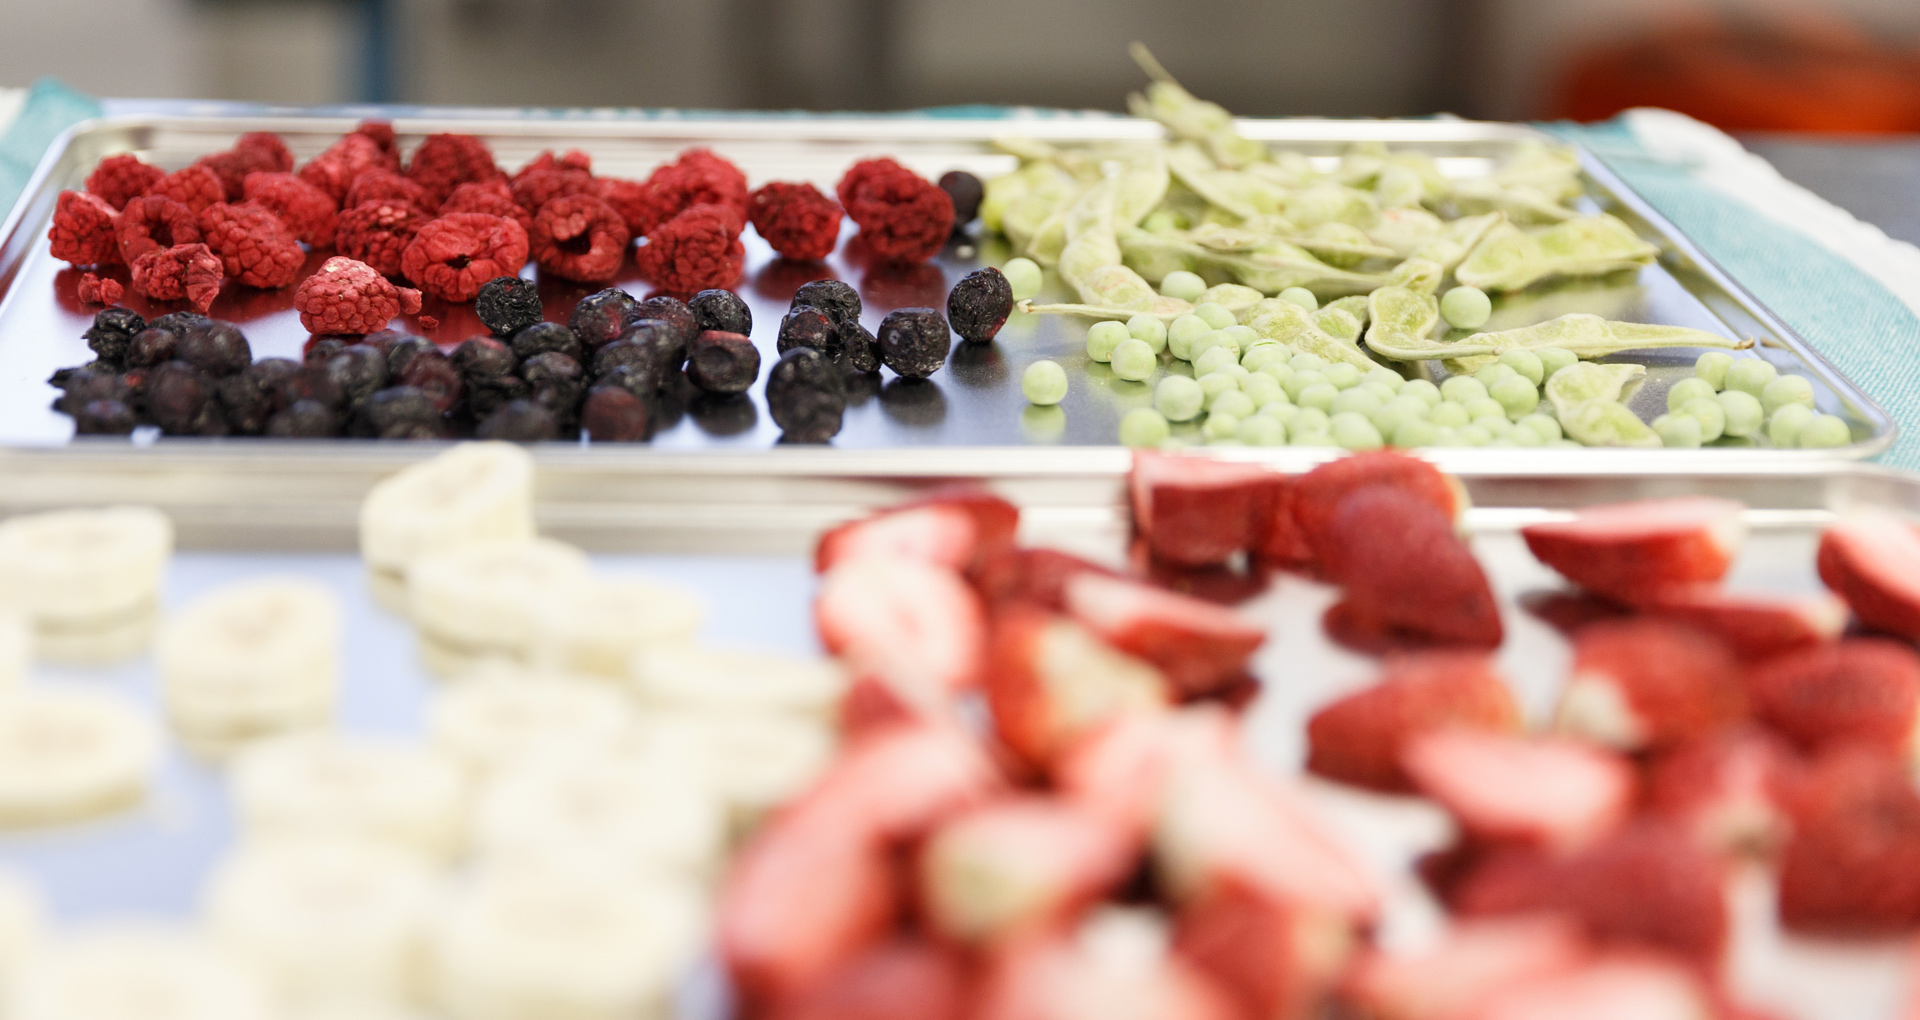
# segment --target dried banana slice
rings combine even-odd
[[[40,825],[78,820],[117,810],[139,802],[146,794],[160,749],[159,735],[147,717],[120,699],[92,692],[42,689],[11,695],[0,712],[0,826]]]
[[[37,893],[23,876],[0,867],[0,1015],[4,1015],[5,997],[23,972],[25,961],[37,949],[44,935],[44,907]]]
[[[284,1004],[305,1005],[334,1000],[402,1002],[420,982],[416,971],[437,891],[435,874],[416,856],[365,840],[272,840],[249,845],[221,864],[208,884],[206,918],[217,943],[260,975]]]
[[[248,746],[235,760],[232,778],[233,795],[245,833],[262,839],[324,835],[367,838],[415,853],[430,861],[447,861],[458,851],[464,829],[467,785],[459,766],[442,754],[425,747],[370,737],[325,734],[282,737]]]
[[[23,683],[32,663],[34,649],[33,632],[28,618],[22,613],[0,610],[0,696],[16,689]]]
[[[163,699],[174,726],[192,742],[219,743],[320,724],[330,717],[336,696],[338,648],[341,636],[340,611],[333,593],[322,585],[289,578],[269,578],[231,585],[206,595],[169,620],[161,633],[157,653]]]
[[[632,738],[638,720],[630,702],[617,687],[597,680],[531,671],[505,664],[490,664],[463,676],[435,695],[428,711],[428,728],[432,744],[467,767],[475,777],[489,775],[530,753],[557,748],[596,748],[616,746]]]
[[[463,659],[477,661],[493,656],[525,662],[533,632],[532,619],[542,604],[565,597],[570,589],[586,582],[589,572],[587,557],[579,549],[553,540],[536,538],[524,541],[488,543],[432,553],[416,559],[408,571],[408,612],[420,632],[427,663],[438,671]]]
[[[482,543],[528,539],[535,535],[532,511],[533,459],[527,451],[510,443],[483,442],[462,444],[433,459],[409,467],[375,485],[363,503],[360,515],[361,553],[371,570],[403,574],[414,559],[426,554]]]
[[[143,613],[156,604],[161,579],[174,545],[171,520],[154,508],[127,506],[18,516],[0,523],[0,604],[27,613],[38,630],[93,629]]]
[[[823,721],[832,720],[849,683],[844,668],[832,659],[797,657],[770,653],[687,646],[643,650],[633,658],[632,675],[637,695],[643,704],[665,710],[726,713],[787,712],[804,714]]]
[[[728,806],[731,830],[736,836],[752,829],[766,813],[808,787],[830,762],[837,743],[837,733],[828,722],[788,713],[751,713],[729,714],[675,711],[655,713],[642,718],[641,743],[648,751],[694,762]]]
[[[567,587],[535,607],[529,653],[531,663],[549,669],[619,678],[627,677],[635,653],[646,649],[686,643],[696,635],[706,616],[700,600],[681,590],[643,580],[624,578],[593,578]]]
[[[58,939],[37,954],[14,990],[8,1020],[269,1020],[273,1015],[266,995],[259,983],[238,964],[197,937],[181,932],[151,927],[116,927]]]
[[[507,866],[485,868],[458,894],[436,924],[430,959],[432,999],[449,1020],[621,1020],[668,1015],[673,988],[703,944],[707,923],[701,895],[687,884],[642,883],[618,872],[589,867],[555,868]]]

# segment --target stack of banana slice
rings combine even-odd
[[[0,607],[26,615],[32,625],[35,654],[47,659],[84,664],[114,663],[137,655],[149,643],[157,616],[160,583],[173,548],[173,527],[163,513],[148,507],[112,507],[17,516],[0,524]]]
[[[233,584],[204,597],[166,621],[157,646],[160,681],[168,715],[182,739],[212,752],[254,736],[320,726],[330,719],[336,695],[340,612],[332,592],[320,585],[292,578],[273,578]]]

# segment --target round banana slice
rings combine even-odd
[[[475,843],[484,860],[554,862],[589,857],[615,862],[644,874],[667,872],[696,877],[712,875],[725,846],[726,818],[722,803],[708,788],[694,760],[658,754],[602,750],[547,753],[524,759],[497,775],[476,810]]]
[[[428,731],[434,745],[466,766],[473,775],[482,778],[531,753],[546,749],[613,747],[632,738],[637,719],[630,701],[614,686],[600,681],[534,671],[496,662],[462,676],[434,696],[428,710]]]
[[[328,733],[281,737],[247,746],[235,759],[232,779],[234,800],[246,834],[259,839],[324,835],[366,838],[418,854],[431,862],[446,862],[458,851],[464,827],[467,789],[460,766],[430,748],[381,739]]]
[[[0,610],[0,696],[18,689],[24,681],[33,660],[33,632],[27,617],[19,612]]]
[[[150,603],[133,611],[132,615],[116,617],[93,625],[45,627],[36,628],[32,648],[38,659],[53,663],[78,666],[100,666],[117,664],[138,656],[150,646],[158,629],[161,614],[158,603]]]
[[[267,1020],[271,1015],[266,994],[255,979],[239,965],[204,942],[186,933],[156,928],[112,928],[53,940],[23,973],[12,994],[8,1020]]]
[[[526,450],[506,442],[464,443],[432,459],[407,468],[375,485],[362,504],[359,524],[362,555],[370,569],[404,574],[414,559],[422,555],[483,543],[533,538],[533,458]]]
[[[431,553],[414,560],[408,572],[409,614],[424,638],[445,649],[476,657],[494,654],[524,662],[532,634],[532,618],[540,605],[564,597],[568,590],[585,582],[589,571],[586,555],[578,549],[552,540],[538,538],[524,541],[490,543]]]
[[[632,676],[640,700],[646,705],[672,711],[703,711],[729,714],[747,712],[794,712],[825,720],[834,719],[849,682],[844,669],[833,660],[748,651],[721,650],[695,646],[644,649],[633,658]]]
[[[4,1016],[5,997],[23,971],[25,960],[37,947],[43,936],[44,908],[37,893],[24,877],[0,868],[0,1016]]]
[[[283,1003],[303,1005],[331,1001],[402,1001],[420,985],[417,969],[437,892],[432,871],[414,855],[365,840],[276,840],[251,844],[223,863],[210,881],[205,914],[217,943],[263,978]]]
[[[0,708],[0,826],[39,825],[79,820],[130,806],[143,798],[158,760],[161,741],[149,718],[118,698],[86,691],[40,689],[13,694]]]
[[[485,867],[455,898],[436,923],[430,968],[434,1004],[452,1020],[625,1020],[666,1015],[675,986],[701,948],[707,926],[702,896],[689,884],[636,881],[631,875],[592,867],[553,868],[516,865]]]
[[[127,506],[17,516],[0,524],[0,601],[27,613],[39,628],[90,627],[117,617],[132,615],[156,602],[161,579],[174,544],[171,520],[155,508]]]
[[[595,578],[570,586],[535,607],[530,645],[531,662],[550,668],[624,679],[638,650],[690,642],[704,621],[705,611],[699,600],[687,592],[644,580],[625,578]]]
[[[271,578],[230,585],[200,599],[166,622],[156,650],[163,698],[170,718],[182,733],[201,740],[231,740],[321,724],[331,715],[337,684],[337,659],[341,628],[340,611],[332,592],[321,585],[293,579]]]
[[[730,828],[736,836],[752,829],[763,815],[808,787],[830,762],[837,743],[837,732],[820,720],[789,714],[751,714],[723,715],[711,713],[665,712],[642,717],[641,744],[649,753],[695,762],[728,807]]]
[[[389,1000],[353,998],[325,999],[311,1004],[294,1004],[283,1009],[280,1015],[286,1020],[433,1020],[424,1013],[404,1003]]]

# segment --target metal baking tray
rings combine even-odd
[[[224,105],[196,117],[145,111],[76,125],[54,145],[0,231],[0,468],[47,460],[107,487],[129,448],[124,440],[70,442],[71,422],[46,406],[55,393],[44,381],[54,369],[89,360],[81,334],[91,314],[74,295],[80,273],[49,257],[44,233],[59,190],[79,185],[98,158],[128,150],[164,167],[179,167],[253,129],[279,132],[303,161],[355,123],[347,116],[287,116],[284,111]],[[392,111],[404,147],[435,130],[467,131],[486,138],[503,166],[516,167],[543,149],[583,148],[604,175],[639,176],[688,146],[707,145],[740,164],[752,181],[808,179],[826,188],[857,158],[887,153],[929,176],[960,167],[985,176],[1013,168],[1014,159],[991,148],[996,137],[1025,136],[1066,143],[1157,139],[1162,129],[1151,122],[1103,116],[936,117],[674,116],[643,119],[405,108]],[[1113,446],[1122,414],[1150,402],[1150,386],[1118,379],[1084,354],[1084,320],[1016,315],[991,345],[957,344],[947,367],[925,383],[878,376],[857,381],[836,450],[891,450],[918,464],[955,462],[961,448],[995,448],[1010,456],[1049,446]],[[1754,354],[1813,381],[1820,407],[1850,421],[1855,442],[1832,450],[1790,451],[1732,446],[1738,453],[1794,466],[1872,455],[1892,443],[1896,427],[1887,415],[1742,289],[1590,154],[1585,157],[1588,206],[1617,214],[1664,250],[1660,262],[1635,274],[1572,283],[1501,300],[1493,324],[1510,327],[1574,311],[1699,328],[1757,341]],[[999,240],[958,241],[926,266],[867,266],[850,262],[845,244],[824,265],[781,262],[749,231],[747,274],[739,289],[755,311],[754,339],[770,363],[780,315],[797,284],[828,274],[857,285],[871,326],[893,306],[943,305],[947,288],[968,270],[1007,258]],[[1451,176],[1483,175],[1518,144],[1547,137],[1529,127],[1453,120],[1367,121],[1291,119],[1243,121],[1245,134],[1331,162],[1351,142],[1372,141],[1432,153]],[[756,388],[746,397],[719,400],[686,394],[662,403],[663,422],[647,450],[714,452],[770,449],[779,437]],[[382,461],[377,443],[273,443],[264,457],[258,440],[167,439],[142,453],[150,462],[185,463],[233,478],[243,467],[280,476],[310,463],[309,452]],[[307,336],[291,309],[291,289],[265,292],[228,288],[210,312],[242,323],[258,356],[297,356]],[[1671,350],[1621,356],[1649,365],[1649,377],[1631,403],[1647,419],[1664,410],[1666,388],[1689,371],[1696,351]],[[1018,388],[1021,371],[1040,358],[1054,358],[1070,369],[1071,393],[1057,409],[1028,407]],[[442,319],[432,338],[451,344],[483,330],[469,307],[430,302],[424,311]],[[542,280],[549,318],[565,319],[572,302],[595,287]],[[1617,452],[1557,450],[1530,458],[1608,470]],[[635,450],[600,446],[590,451],[609,471],[626,471]],[[1728,450],[1634,452],[1635,458],[1712,458]],[[619,284],[640,294],[648,288],[629,265]],[[1048,296],[1067,297],[1050,273]]]
[[[603,571],[646,573],[698,592],[712,608],[706,639],[816,655],[809,610],[814,581],[807,552],[820,527],[902,499],[944,479],[921,474],[847,476],[823,452],[791,470],[763,475],[727,470],[689,459],[640,473],[648,484],[610,515],[575,467],[542,465],[537,512],[543,532],[586,545]],[[1595,502],[1699,492],[1744,500],[1751,534],[1729,582],[1736,589],[1781,592],[1818,590],[1813,554],[1820,530],[1836,513],[1867,506],[1920,516],[1920,476],[1836,461],[1783,473],[1729,457],[1709,466],[1628,466],[1600,475],[1563,465],[1558,471],[1462,471],[1474,504],[1466,523],[1503,606],[1509,637],[1499,656],[1531,720],[1545,719],[1567,666],[1569,651],[1558,633],[1516,607],[1521,596],[1559,583],[1526,552],[1517,528]],[[196,910],[202,878],[232,839],[233,823],[218,768],[177,748],[170,751],[154,797],[136,811],[74,828],[31,834],[0,834],[0,862],[33,875],[62,921],[124,916],[187,918]],[[375,604],[349,530],[312,517],[257,521],[250,530],[189,525],[165,586],[164,604],[173,609],[216,585],[269,572],[303,575],[333,588],[343,603],[346,632],[338,723],[350,731],[416,735],[434,682],[419,664],[409,626]],[[1750,868],[1737,873],[1730,886],[1736,921],[1730,967],[1733,986],[1780,1016],[1804,1020],[1889,1020],[1900,1015],[1912,953],[1908,941],[1836,942],[1784,936],[1772,922],[1769,882]],[[1270,640],[1253,665],[1266,686],[1246,715],[1250,747],[1263,767],[1297,774],[1304,756],[1303,723],[1312,710],[1373,677],[1378,664],[1327,643],[1317,622],[1333,591],[1294,575],[1282,575],[1241,610],[1269,626]],[[984,482],[1024,506],[1022,542],[1070,549],[1112,563],[1124,562],[1128,533],[1123,452],[1089,451],[1076,470],[996,470],[990,457],[969,458],[955,477]],[[1307,779],[1315,803],[1371,869],[1395,876],[1379,935],[1387,945],[1416,943],[1438,921],[1433,906],[1404,869],[1414,855],[1447,839],[1439,811],[1414,801],[1369,795]],[[37,682],[112,690],[158,710],[151,662],[143,659],[110,669],[42,668]],[[688,1020],[718,1018],[715,971],[708,965],[689,978],[680,1015]],[[725,528],[676,528],[672,522],[730,512]]]

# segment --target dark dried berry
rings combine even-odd
[[[81,366],[70,366],[57,369],[47,378],[47,384],[63,390],[67,387],[72,377],[81,370],[95,370],[96,366],[108,371],[112,370],[110,366],[104,366],[97,360]]]
[[[395,329],[383,329],[368,334],[357,340],[360,344],[376,348],[391,361],[392,353],[395,346],[411,335]],[[389,372],[393,371],[390,364]]]
[[[466,389],[466,406],[471,415],[477,420],[484,419],[509,402],[524,399],[529,391],[527,384],[517,376],[508,375],[481,379],[468,379]]]
[[[544,406],[529,400],[514,400],[504,405],[486,417],[475,430],[479,439],[521,442],[551,441],[559,438],[559,424],[553,413]]]
[[[797,347],[804,347],[818,350],[830,357],[837,357],[842,349],[838,328],[826,312],[810,306],[798,306],[784,316],[781,323],[776,349],[783,354]]]
[[[265,433],[269,436],[287,438],[324,438],[336,435],[338,430],[338,419],[334,411],[324,404],[310,400],[299,400],[274,415],[269,422]]]
[[[748,338],[741,334],[709,329],[696,338],[689,354],[686,376],[699,388],[709,393],[736,394],[748,390],[759,374],[760,354]]]
[[[449,412],[459,404],[465,390],[462,376],[449,359],[437,351],[417,355],[409,360],[404,371],[390,377],[398,386],[416,389],[424,393],[441,413]]]
[[[147,328],[152,329],[156,328],[166,330],[175,334],[176,338],[184,337],[187,331],[210,320],[204,315],[193,312],[180,311],[167,314],[148,321]]]
[[[209,430],[217,420],[224,432],[224,421],[214,400],[214,383],[206,374],[182,361],[169,361],[158,368],[149,387],[146,408],[149,415],[166,434],[174,435],[217,434]]]
[[[549,352],[531,357],[520,366],[520,375],[530,388],[529,399],[549,409],[560,423],[570,421],[577,408],[585,385],[584,370],[576,360],[555,352]]]
[[[806,283],[796,290],[789,308],[810,306],[824,312],[838,326],[849,320],[858,321],[862,311],[862,303],[857,291],[851,285],[836,279],[823,279]]]
[[[173,359],[179,342],[179,337],[175,332],[162,328],[150,327],[132,336],[125,354],[125,363],[131,367],[153,367]]]
[[[953,170],[942,175],[938,182],[941,189],[948,193],[954,208],[954,226],[957,231],[975,218],[984,195],[984,185],[977,176],[962,170]]]
[[[636,378],[625,384],[639,392],[650,392],[660,387],[670,373],[677,371],[680,366],[679,355],[667,330],[661,328],[654,331],[636,331],[601,348],[594,355],[592,375],[597,381],[620,368],[634,374]],[[642,388],[641,377],[647,381]]]
[[[302,364],[284,358],[268,358],[251,364],[241,372],[218,381],[215,393],[233,433],[244,435],[257,435],[263,432],[270,418],[280,405],[281,391],[287,380],[302,370]]]
[[[880,366],[879,341],[855,318],[842,323],[839,328],[840,358],[843,365],[848,371],[860,374],[876,373]]]
[[[77,417],[79,410],[89,403],[102,400],[127,401],[131,396],[130,387],[120,375],[97,362],[67,370],[58,375],[57,385],[64,391],[53,403],[54,409]]]
[[[728,332],[746,336],[751,335],[752,316],[748,305],[733,291],[722,289],[708,289],[696,293],[688,304],[696,316],[701,332],[712,331]]]
[[[306,362],[323,365],[348,347],[358,343],[359,337],[341,336],[312,336],[307,342],[303,350],[303,357]]]
[[[385,357],[376,349],[355,345],[342,350],[326,363],[327,372],[340,388],[349,411],[356,409],[379,390],[387,386],[388,376]]]
[[[95,315],[93,322],[83,335],[97,359],[115,366],[124,365],[133,336],[148,328],[143,318],[139,314],[123,307],[107,307]]]
[[[677,372],[686,362],[693,337],[698,337],[697,331],[690,337],[684,336],[678,328],[666,321],[644,318],[635,322],[623,339],[638,343],[643,343],[659,352],[664,372]]]
[[[543,313],[542,303],[536,286],[533,282],[510,276],[498,276],[482,284],[475,298],[475,307],[478,317],[497,338],[510,337],[541,321]]]
[[[402,335],[386,348],[387,367],[390,378],[398,378],[402,376],[414,358],[424,354],[430,354],[437,357],[444,358],[436,344],[423,337]]]
[[[215,378],[222,378],[236,374],[252,363],[252,353],[247,339],[237,326],[230,322],[210,319],[189,329],[181,338],[176,349],[176,356]]]
[[[577,361],[584,360],[583,344],[577,334],[570,328],[559,323],[539,322],[515,334],[510,341],[511,349],[516,357],[523,360],[539,354],[552,352],[563,354]]]
[[[138,424],[137,416],[125,402],[118,400],[93,400],[82,406],[74,416],[77,434],[108,435],[126,435],[131,433]]]
[[[970,273],[955,285],[948,296],[947,311],[954,331],[970,342],[979,343],[992,339],[1004,324],[1013,307],[1012,287],[998,268],[986,267]]]
[[[511,374],[518,366],[519,360],[507,345],[490,337],[472,337],[456,347],[451,357],[454,365],[468,381],[470,385],[479,380],[496,378]]]
[[[307,362],[280,383],[277,395],[277,405],[283,408],[302,402],[314,402],[331,409],[338,409],[345,404],[345,395],[339,383],[328,370],[325,363]]]
[[[766,390],[767,403],[770,414],[783,431],[783,438],[795,442],[824,443],[840,431],[846,402],[841,370],[816,349],[800,347],[786,351],[770,370]]]
[[[606,373],[595,376],[593,387],[612,386],[627,390],[643,400],[653,401],[662,387],[660,381],[651,373],[646,365],[615,365]]]
[[[903,378],[923,379],[937,372],[944,364],[951,347],[951,335],[947,321],[936,310],[929,308],[902,308],[887,314],[876,334],[881,362]]]
[[[359,414],[355,431],[366,436],[385,439],[427,439],[442,438],[445,433],[441,418],[442,412],[431,397],[421,389],[409,385],[383,388],[371,396]]]
[[[612,385],[598,385],[591,389],[582,408],[581,417],[582,428],[593,441],[600,442],[641,440],[646,439],[650,417],[648,403],[627,389]]]
[[[579,342],[590,349],[618,338],[627,328],[633,319],[636,303],[630,294],[617,288],[607,288],[583,298],[576,305],[569,319],[568,326],[578,338]]]
[[[664,323],[677,337],[683,350],[701,330],[698,316],[685,302],[668,295],[657,295],[639,303],[634,310],[632,321],[655,320]]]

